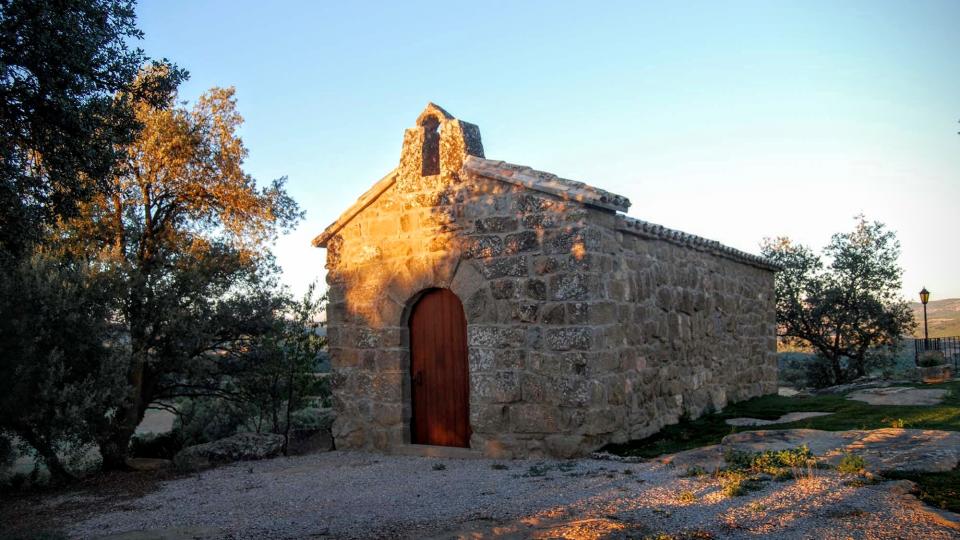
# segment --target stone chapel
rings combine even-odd
[[[312,243],[327,251],[328,333],[337,417],[333,429],[336,447],[391,451],[411,445],[458,446],[491,457],[572,457],[586,454],[610,443],[646,437],[684,416],[693,418],[732,402],[776,391],[774,265],[762,258],[695,236],[626,216],[631,201],[622,196],[538,170],[485,158],[478,126],[460,120],[430,103],[404,135],[399,165],[370,188]]]

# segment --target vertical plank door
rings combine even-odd
[[[448,446],[468,447],[471,432],[469,422],[469,381],[467,355],[466,322],[462,304],[454,293],[446,289],[434,289],[425,293],[413,308],[409,321],[410,331],[412,415],[411,436],[413,443]]]

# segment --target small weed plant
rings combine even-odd
[[[865,471],[866,465],[865,459],[861,456],[847,452],[841,459],[837,466],[837,471],[842,474],[855,475],[861,474]]]
[[[446,470],[446,465],[443,463],[434,463],[432,467],[433,470],[438,471]]]
[[[696,465],[687,468],[681,475],[681,477],[702,477],[707,476],[707,472],[702,466]]]
[[[758,452],[749,452],[729,450],[723,455],[728,467],[717,473],[716,477],[720,482],[723,492],[728,496],[741,496],[754,489],[759,489],[759,482],[768,478],[779,481],[812,477],[816,464],[816,460],[809,448],[805,445],[796,448]]]

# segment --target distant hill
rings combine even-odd
[[[933,300],[927,304],[927,314],[929,337],[960,336],[960,297],[951,299]],[[918,302],[911,302],[911,306],[918,326],[913,334],[917,337],[923,338],[923,305]]]

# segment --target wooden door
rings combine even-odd
[[[414,306],[409,320],[411,362],[411,391],[412,401],[411,442],[417,444],[468,447],[471,433],[469,422],[469,381],[467,355],[466,322],[462,304],[457,296],[447,289],[434,289],[425,293]]]

